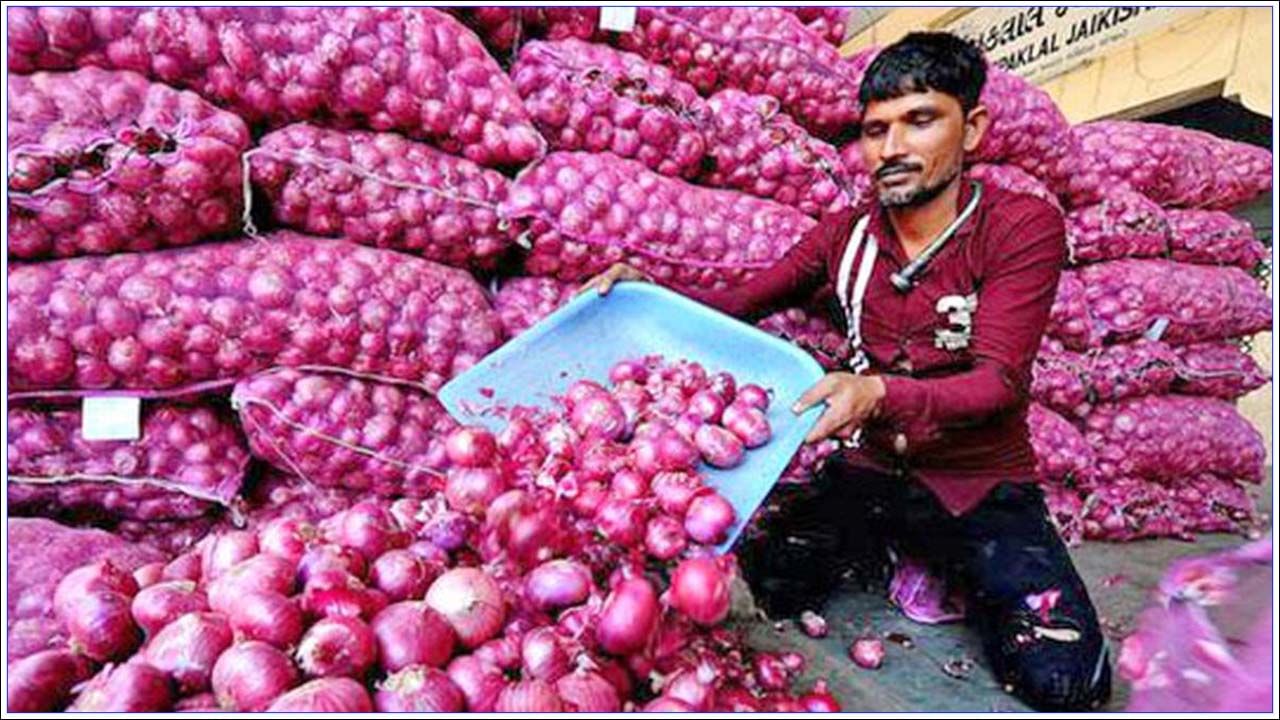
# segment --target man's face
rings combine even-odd
[[[970,127],[966,134],[967,119],[957,99],[950,95],[932,90],[909,93],[897,98],[870,102],[864,112],[860,142],[864,162],[871,174],[881,204],[887,207],[909,207],[923,204],[934,198],[958,176],[961,170],[966,149],[973,150],[978,142],[968,142],[978,128]],[[981,108],[970,112],[970,119],[976,113],[985,115]]]

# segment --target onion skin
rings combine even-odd
[[[597,672],[579,670],[563,676],[555,683],[556,690],[566,712],[598,712],[603,713],[620,712],[622,707],[617,688]]]
[[[468,426],[457,429],[446,438],[445,445],[449,460],[456,466],[475,468],[487,466],[492,463],[497,451],[497,443],[495,437],[487,429],[476,426]]]
[[[696,542],[711,545],[717,544],[725,540],[736,519],[736,514],[731,504],[715,491],[701,493],[692,500],[685,517],[684,528],[690,538]]]
[[[657,595],[650,583],[642,577],[623,579],[612,591],[602,607],[597,632],[597,640],[604,651],[617,656],[629,655],[641,651],[657,628],[661,613]]]
[[[295,645],[302,636],[304,628],[303,614],[296,600],[271,592],[246,593],[237,604],[232,607],[228,619],[237,638],[262,641],[285,651]]]
[[[849,648],[849,654],[852,660],[860,667],[864,669],[878,669],[884,663],[885,651],[882,641],[878,638],[871,637],[857,638]]]
[[[646,704],[641,708],[641,712],[650,713],[664,712],[683,713],[687,713],[696,712],[696,709],[684,702],[676,699],[661,696]]]
[[[209,607],[215,611],[228,614],[244,595],[253,592],[272,592],[287,596],[293,594],[297,572],[296,564],[278,556],[259,554],[245,560],[227,570],[207,586]]]
[[[378,647],[379,664],[389,674],[412,666],[440,667],[448,663],[456,642],[454,631],[445,618],[421,601],[410,601],[392,604],[380,612],[373,620],[371,628]]]
[[[506,614],[502,591],[492,578],[483,571],[475,568],[456,568],[445,573],[432,584],[425,597],[425,603],[444,617],[454,629],[460,643],[466,648],[475,648],[499,632]]]
[[[132,654],[141,642],[142,636],[133,619],[130,607],[130,598],[118,592],[106,591],[93,591],[69,603],[66,625],[72,647],[89,658],[102,662],[123,659]]]
[[[460,688],[466,698],[467,708],[470,712],[493,712],[498,696],[506,686],[507,682],[500,669],[471,655],[465,655],[454,659],[447,668],[447,673],[452,681]]]
[[[527,679],[542,680],[548,682],[554,682],[568,673],[570,668],[570,658],[561,645],[555,630],[550,627],[540,627],[525,635],[521,645],[522,677]]]
[[[316,679],[297,687],[279,698],[268,707],[268,712],[331,712],[364,713],[373,711],[373,705],[369,694],[361,684],[348,677]]]
[[[70,700],[72,689],[92,675],[92,666],[88,660],[67,650],[55,649],[39,652],[9,664],[7,671],[7,708],[9,712],[49,712],[62,710]]]
[[[87,685],[68,710],[75,712],[166,712],[172,708],[174,700],[173,688],[169,677],[163,672],[144,663],[129,663],[104,670]]]
[[[422,598],[436,576],[434,568],[412,552],[398,549],[389,551],[378,557],[374,562],[370,571],[370,584],[387,594],[388,599],[392,602]]]
[[[259,641],[249,641],[233,645],[221,655],[214,667],[211,679],[212,689],[221,707],[229,710],[247,712],[260,712],[298,683],[299,674],[289,657],[275,647]]]
[[[351,618],[324,618],[312,626],[304,635],[295,654],[298,666],[308,677],[349,677],[362,678],[375,663],[377,650],[375,638],[369,626],[359,619]]]
[[[131,604],[131,612],[135,621],[148,636],[153,636],[166,625],[186,613],[207,610],[208,605],[204,594],[196,590],[196,583],[189,581],[161,581],[143,588],[134,597]]]
[[[139,590],[137,583],[131,574],[125,572],[106,559],[75,569],[68,573],[59,581],[53,596],[53,605],[57,618],[65,623],[69,617],[67,610],[84,596],[95,591],[107,591],[119,593],[131,599]]]
[[[544,611],[554,610],[578,605],[586,601],[593,587],[593,583],[590,571],[579,562],[571,560],[551,560],[531,570],[526,577],[524,586],[525,596],[535,608]]]
[[[419,666],[411,666],[392,674],[378,685],[374,698],[375,709],[379,712],[415,712],[444,713],[463,712],[466,707],[466,697],[443,670]]]
[[[180,695],[184,696],[208,690],[212,669],[218,658],[233,642],[233,632],[226,618],[221,614],[209,612],[195,612],[184,615],[162,629],[148,644],[143,654],[143,659],[157,669],[169,673],[177,685]]]

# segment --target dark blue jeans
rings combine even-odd
[[[1110,696],[1110,670],[1106,648],[1095,609],[1065,547],[1048,518],[1041,489],[1032,483],[1007,483],[997,486],[974,511],[953,517],[924,486],[901,475],[874,473],[845,464],[837,455],[814,484],[794,491],[764,539],[742,549],[743,568],[760,604],[772,615],[790,615],[819,604],[844,574],[878,582],[887,577],[889,548],[926,562],[965,591],[968,623],[979,633],[990,665],[999,680],[1030,706],[1043,710],[1071,711],[1096,708]]]

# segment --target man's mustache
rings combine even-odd
[[[902,172],[921,171],[923,167],[914,163],[894,163],[883,166],[874,172],[875,179],[882,179],[886,176],[892,174]]]

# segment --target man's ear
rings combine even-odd
[[[965,119],[963,146],[966,153],[971,153],[975,151],[988,130],[991,120],[988,110],[982,105],[978,105],[968,112]]]

